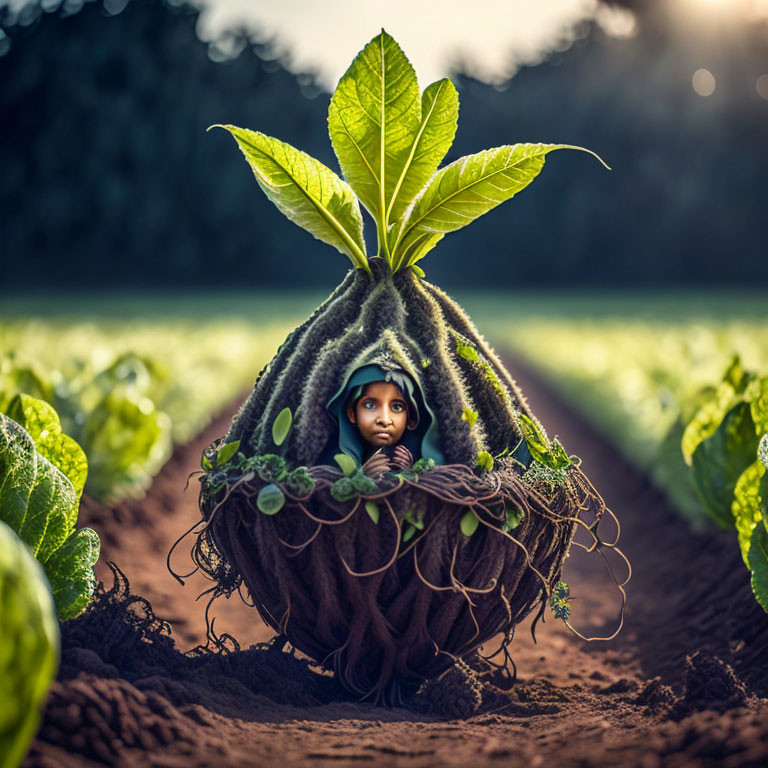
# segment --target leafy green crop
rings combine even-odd
[[[0,520],[13,529],[41,563],[51,586],[58,616],[63,620],[74,617],[82,611],[92,596],[96,582],[92,567],[98,558],[100,546],[97,534],[89,528],[75,530],[80,500],[87,473],[87,463],[82,450],[75,441],[62,433],[58,415],[48,403],[26,395],[17,395],[7,407],[8,415],[0,414]]]
[[[277,321],[267,301],[263,307],[252,321],[227,317],[187,320],[145,319],[128,323],[100,317],[98,323],[64,317],[47,320],[0,319],[0,411],[5,412],[12,398],[20,391],[51,403],[59,414],[64,431],[79,443],[90,459],[86,493],[109,502],[143,492],[169,456],[174,442],[188,442],[209,422],[211,415],[229,404],[252,381],[253,367],[263,367],[293,326],[285,319]],[[168,299],[166,313],[173,313],[183,299]],[[226,306],[215,311],[236,312]]]
[[[613,304],[604,297],[578,299],[558,297],[557,303],[537,297],[518,297],[502,301],[485,296],[472,308],[475,321],[482,320],[492,329],[495,343],[513,349],[517,356],[527,361],[570,405],[611,441],[624,458],[646,472],[693,527],[702,530],[711,517],[697,492],[680,446],[687,430],[685,453],[690,457],[705,433],[697,428],[698,439],[691,440],[694,427],[687,429],[703,406],[716,398],[724,371],[732,365],[734,351],[753,370],[768,371],[768,327],[763,316],[740,318],[740,304],[716,303],[722,317],[703,318],[692,296],[693,312],[682,297],[623,296]],[[727,410],[739,401],[730,382],[718,418],[709,425],[710,436]],[[708,296],[709,307],[716,302]]]
[[[694,444],[691,460],[694,483],[712,517],[721,525],[736,528],[742,556],[752,575],[751,580],[753,591],[760,605],[768,612],[768,477],[763,447],[768,441],[768,376],[759,377],[744,370],[736,357],[729,367],[720,385],[694,416],[683,436],[682,449],[686,457]],[[690,439],[694,434],[699,443]]]
[[[152,399],[164,386],[165,373],[150,360],[127,352],[116,357],[106,366],[96,370],[83,365],[67,380],[60,379],[48,385],[39,365],[35,365],[40,384],[31,388],[32,394],[50,403],[66,422],[68,429],[80,445],[84,446],[91,457],[87,491],[96,498],[107,499],[125,496],[137,488],[145,487],[154,473],[168,457],[171,446],[169,417],[156,407]],[[19,371],[30,370],[31,366],[18,363],[15,355],[0,364],[0,410],[8,412],[11,400],[23,390],[18,389],[26,382],[31,384],[29,375],[19,378]]]
[[[40,719],[40,709],[58,667],[60,638],[50,587],[39,564],[24,544],[5,523],[0,522],[0,692],[0,768],[16,768],[21,762],[37,729]]]
[[[712,517],[725,528],[734,523],[731,509],[736,488],[740,476],[756,459],[758,441],[748,402],[741,402],[726,412],[713,434],[701,441],[694,451],[692,458],[692,468],[695,485]]]
[[[752,587],[760,605],[768,606],[768,579],[763,532],[768,515],[768,377],[752,374],[742,362],[743,358],[752,370],[768,371],[768,327],[764,320],[702,319],[698,311],[673,322],[658,319],[674,311],[669,298],[655,304],[646,298],[626,308],[627,300],[622,295],[620,311],[634,314],[599,317],[600,307],[576,304],[580,317],[568,316],[546,304],[510,310],[483,297],[480,315],[496,327],[496,337],[538,370],[574,408],[601,430],[627,458],[648,473],[690,523],[701,530],[710,519],[736,532],[743,559],[752,574]],[[543,453],[546,440],[531,427],[525,437],[533,457]],[[543,467],[535,461],[531,466],[541,476]]]
[[[414,68],[393,38],[383,30],[358,55],[340,81],[330,101],[328,124],[330,138],[346,182],[328,167],[298,149],[261,133],[231,125],[212,125],[226,129],[234,137],[267,197],[291,220],[350,258],[355,267],[369,271],[359,201],[364,205],[377,223],[378,255],[385,259],[393,272],[416,264],[449,232],[456,231],[524,189],[541,171],[547,154],[558,149],[576,149],[597,156],[589,150],[565,144],[524,144],[506,145],[461,158],[438,171],[439,165],[452,145],[457,127],[459,103],[457,91],[449,79],[439,80],[420,92]]]
[[[742,551],[746,561],[746,551],[754,522],[745,524],[746,517],[759,517],[759,513],[750,512],[754,507],[752,499],[757,497],[757,487],[764,470],[757,456],[761,437],[768,429],[768,377],[759,377],[743,369],[737,356],[728,368],[719,386],[701,405],[684,432],[682,442],[683,454],[691,465],[695,485],[712,517],[725,528],[735,524],[740,533]]]
[[[705,401],[685,428],[682,440],[682,449],[686,462],[691,466],[695,451],[702,441],[714,434],[728,412],[739,403],[750,378],[743,369],[739,356],[733,359],[714,394]]]
[[[751,539],[748,554],[748,566],[751,572],[751,585],[756,598],[763,609],[768,613],[768,532],[765,524],[755,526]]]

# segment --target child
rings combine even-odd
[[[434,459],[436,464],[444,463],[436,419],[426,404],[418,387],[408,373],[399,367],[368,364],[356,369],[346,383],[327,404],[327,408],[338,424],[338,432],[331,437],[319,463],[334,464],[333,455],[340,452],[352,456],[360,467],[377,451],[381,451],[392,459],[396,446],[407,448],[413,461],[422,457]],[[400,449],[400,456],[407,455]]]
[[[347,401],[346,414],[349,421],[357,426],[358,433],[365,443],[362,459],[363,463],[375,452],[384,448],[387,455],[391,456],[390,450],[397,446],[406,430],[414,430],[418,423],[418,412],[414,403],[409,407],[402,389],[391,381],[380,380],[363,385],[358,397],[356,392]]]

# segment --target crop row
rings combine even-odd
[[[768,323],[746,321],[666,323],[609,319],[540,320],[522,327],[498,324],[495,339],[513,349],[630,460],[647,473],[695,528],[702,528],[708,520],[735,532],[757,601],[768,611],[768,370]]]
[[[63,430],[78,442],[89,458],[89,472],[86,492],[98,498],[113,500],[142,491],[167,459],[174,443],[186,442],[196,435],[214,415],[247,389],[294,325],[286,320],[259,323],[229,319],[128,321],[113,319],[62,322],[53,318],[42,320],[8,320],[0,323],[0,412],[5,411],[15,394],[23,393],[52,404],[60,416]]]

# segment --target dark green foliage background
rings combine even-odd
[[[307,74],[297,79],[268,57],[268,46],[251,46],[244,31],[234,31],[228,43],[241,54],[224,62],[213,61],[195,33],[198,10],[157,0],[131,0],[123,12],[108,17],[101,2],[87,2],[80,12],[71,0],[48,14],[33,2],[16,20],[0,2],[0,23],[12,44],[0,63],[0,251],[3,288],[115,286],[336,286],[348,266],[344,258],[286,221],[265,198],[225,132],[204,132],[211,123],[232,123],[282,138],[336,168],[326,128],[328,98]],[[645,3],[638,36],[630,40],[611,39],[588,23],[571,49],[522,70],[499,90],[459,73],[452,75],[461,97],[459,132],[446,162],[487,147],[519,141],[565,142],[591,147],[615,168],[611,174],[579,152],[554,155],[532,188],[464,230],[446,237],[423,264],[431,280],[445,287],[546,285],[635,286],[768,285],[768,261],[764,255],[768,167],[768,102],[758,97],[753,83],[768,67],[766,24],[745,28],[743,39],[722,42],[715,56],[655,13],[656,3]],[[701,98],[690,88],[691,73],[702,65],[715,71],[719,87],[711,98]]]

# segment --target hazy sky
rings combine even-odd
[[[331,90],[359,50],[384,27],[400,44],[415,67],[422,86],[449,74],[452,65],[462,61],[465,70],[486,80],[499,81],[511,76],[520,63],[533,63],[546,52],[570,47],[579,21],[594,18],[609,34],[619,37],[631,36],[635,30],[634,17],[627,11],[600,4],[595,0],[188,0],[203,9],[197,34],[205,41],[215,40],[221,31],[241,23],[258,32],[260,40],[277,39],[279,46],[274,55],[294,71],[316,71],[322,83]],[[748,18],[768,18],[768,0],[661,0],[661,6],[671,13],[690,35],[697,36],[704,24],[715,39],[730,24]],[[106,13],[121,13],[131,0],[89,0],[103,3]],[[45,10],[55,12],[63,0],[39,0]],[[19,10],[30,0],[0,0]],[[74,7],[88,0],[66,0]],[[176,4],[185,0],[166,0]]]
[[[535,59],[539,51],[555,48],[577,20],[594,16],[597,0],[398,0],[204,0],[196,0],[197,4],[206,8],[199,31],[203,39],[214,37],[216,32],[240,20],[259,25],[265,35],[276,34],[290,52],[293,70],[317,69],[324,84],[334,86],[358,51],[383,27],[397,40],[414,65],[423,86],[446,75],[450,62],[462,57],[472,64],[475,72],[491,79],[500,79],[513,70],[515,63]]]

